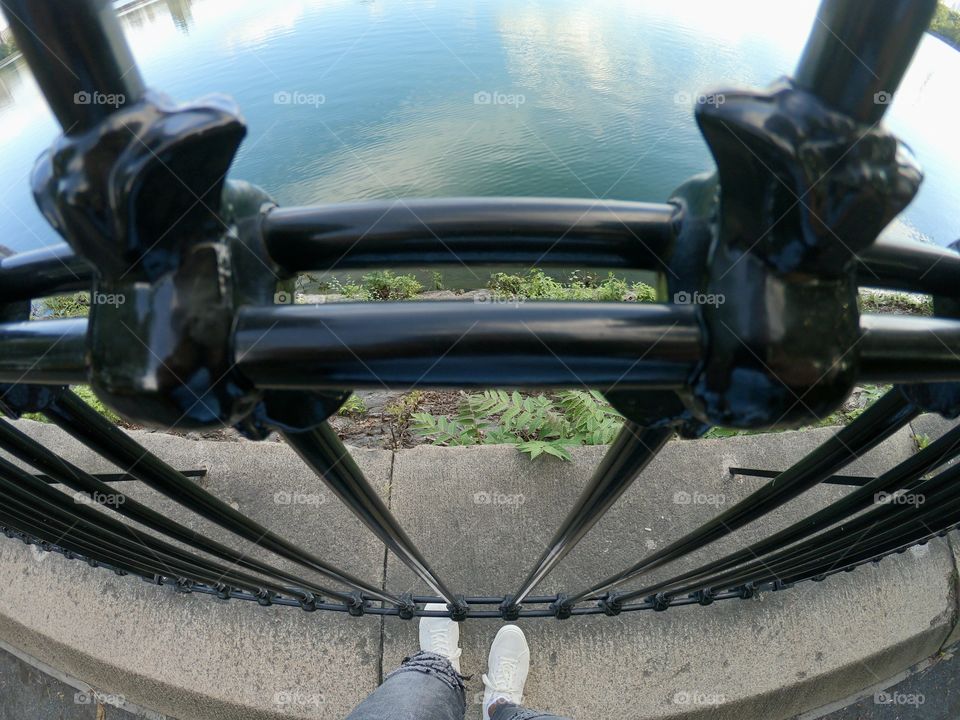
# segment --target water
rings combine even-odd
[[[793,70],[816,12],[816,0],[795,2],[676,0],[667,3],[606,0],[467,0],[443,3],[427,0],[349,0],[270,2],[250,0],[159,0],[125,12],[121,20],[147,83],[183,101],[216,91],[235,97],[250,129],[230,174],[259,184],[285,205],[377,198],[455,195],[543,195],[663,201],[686,177],[712,167],[712,161],[683,96],[719,86],[761,86]],[[944,245],[960,237],[960,220],[955,201],[960,178],[960,136],[957,132],[956,80],[960,75],[960,53],[927,34],[886,121],[913,148],[928,176],[899,231]],[[0,243],[20,251],[60,241],[36,210],[26,182],[35,157],[56,135],[57,127],[22,60],[0,69]]]

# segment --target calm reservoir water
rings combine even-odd
[[[260,184],[284,205],[376,198],[457,195],[538,195],[663,200],[686,178],[713,165],[693,121],[688,95],[720,86],[761,86],[793,69],[814,18],[817,0],[795,2],[686,0],[655,2],[603,0],[351,0],[264,2],[260,0],[158,0],[124,11],[122,22],[147,83],[183,101],[216,91],[236,98],[250,128],[231,175]],[[960,237],[956,198],[960,177],[960,134],[957,130],[960,53],[927,34],[888,115],[888,124],[911,146],[927,173],[926,182],[898,230],[943,245]],[[19,60],[0,69],[0,243],[19,251],[60,241],[36,210],[26,182],[35,157],[54,137],[58,129],[23,61]]]

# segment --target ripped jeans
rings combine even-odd
[[[346,720],[464,720],[466,710],[465,689],[462,678],[444,656],[422,651],[405,659],[399,668],[389,675],[382,684],[352,711]],[[505,704],[498,707],[491,720],[565,720],[554,715],[528,710],[513,704]]]

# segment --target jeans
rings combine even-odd
[[[400,667],[388,676],[383,683],[351,712],[346,720],[464,720],[466,709],[465,690],[462,677],[456,672],[444,656],[422,651],[404,660]],[[554,715],[528,710],[514,704],[505,704],[497,708],[491,720],[565,720]]]

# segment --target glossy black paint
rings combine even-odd
[[[138,546],[136,530],[97,510],[74,507],[46,481],[0,462],[0,522],[73,554],[182,589],[304,607],[411,617],[428,614],[414,604],[445,600],[451,617],[566,617],[713,602],[835,571],[827,562],[869,560],[960,521],[960,490],[947,489],[952,473],[918,484],[940,502],[921,513],[885,508],[867,513],[880,521],[867,543],[851,544],[850,529],[809,537],[817,528],[863,509],[871,489],[912,486],[932,465],[956,454],[954,434],[810,518],[754,545],[777,569],[737,553],[643,591],[598,595],[694,551],[789,501],[895,431],[922,409],[956,417],[960,406],[960,305],[955,300],[960,261],[947,250],[874,240],[915,194],[922,175],[902,145],[877,124],[887,103],[875,93],[894,91],[933,10],[934,0],[897,0],[865,6],[852,0],[825,0],[796,76],[762,92],[723,92],[724,102],[700,104],[696,118],[717,162],[718,173],[690,179],[664,204],[536,198],[431,199],[280,209],[255,186],[223,179],[245,131],[235,105],[220,97],[180,106],[143,86],[107,0],[75,0],[66,24],[57,5],[39,0],[9,0],[4,6],[20,46],[65,132],[34,168],[33,188],[42,211],[70,245],[0,260],[0,400],[10,416],[39,410],[110,461],[209,520],[345,587],[332,591],[255,561],[135,503],[124,505],[127,517],[231,563],[230,569],[156,539]],[[442,386],[597,387],[627,419],[626,428],[514,597],[457,597],[439,580],[324,422],[357,386]],[[694,438],[714,423],[744,427],[797,424],[830,411],[858,380],[915,382],[895,389],[834,438],[735,507],[625,571],[578,595],[532,596],[531,592],[604,514],[673,432]],[[441,597],[395,595],[352,577],[252,522],[162,462],[61,387],[89,380],[107,404],[143,425],[213,427],[230,424],[258,440],[277,428],[330,488]],[[662,270],[661,305],[488,302],[273,307],[273,294],[301,270],[454,263],[597,266]],[[858,284],[935,293],[935,319],[857,316]],[[80,492],[102,492],[111,488],[0,422],[0,445]],[[26,322],[31,297],[86,287],[94,292],[89,321]],[[114,103],[84,102],[76,94],[110,94]]]
[[[955,372],[960,354],[960,320],[889,315],[864,315],[861,319],[861,330],[863,337],[858,344],[860,355],[860,368],[859,381],[864,382],[932,383],[958,380]],[[954,405],[952,397],[947,404]]]
[[[336,496],[400,559],[406,564],[436,593],[452,606],[462,604],[455,594],[439,579],[373,487],[368,482],[347,449],[327,423],[323,423],[315,429],[301,432],[283,432],[284,439],[325,483]]]
[[[858,314],[856,302],[855,253],[870,246],[882,230],[912,199],[922,179],[919,169],[894,137],[881,128],[866,126],[821,104],[815,96],[783,81],[765,92],[722,91],[723,103],[700,104],[695,115],[718,165],[719,193],[716,236],[708,261],[705,295],[724,300],[701,307],[709,339],[703,370],[694,382],[695,410],[704,421],[735,427],[791,426],[831,413],[852,388],[858,372]]]
[[[116,465],[123,467],[146,484],[203,517],[277,555],[323,575],[334,582],[362,592],[373,598],[400,605],[399,599],[366,582],[341,571],[275,534],[220,500],[193,482],[185,478],[159,458],[150,453],[72,394],[68,393],[46,412],[50,420]],[[327,590],[327,594],[347,602],[351,600],[349,594]]]
[[[17,301],[89,289],[93,280],[93,269],[82,257],[77,255],[69,245],[63,243],[52,246],[15,254],[5,257],[0,257],[0,303]]]
[[[276,592],[284,592],[282,587],[208,560],[141,532],[101,511],[76,502],[70,496],[35,479],[0,457],[0,496],[3,500],[4,512],[22,513],[29,517],[38,519],[42,525],[67,536],[72,535],[80,541],[99,542],[109,548],[110,557],[104,558],[108,561],[123,559],[133,562],[141,561],[162,573],[165,566],[170,572],[207,581],[220,577],[229,584],[254,590],[264,587]]]
[[[665,250],[670,241],[676,208],[671,205],[607,200],[588,200],[557,198],[455,198],[370,201],[314,207],[275,208],[264,219],[263,232],[270,256],[287,271],[298,271],[457,264],[483,264],[495,259],[497,264],[554,265],[592,267],[662,269]]]
[[[0,323],[0,345],[4,349],[0,353],[0,382],[56,385],[81,384],[88,382],[87,320],[65,320],[31,321]]]
[[[954,428],[930,445],[893,468],[837,501],[786,528],[743,549],[681,574],[637,591],[637,597],[660,592],[677,595],[693,592],[702,587],[715,587],[721,583],[715,577],[720,573],[741,564],[756,560],[766,562],[767,556],[799,540],[806,538],[871,506],[880,492],[890,494],[903,489],[909,491],[920,482],[924,474],[960,454],[960,428]]]
[[[821,572],[832,569],[839,564],[846,565],[890,551],[915,538],[938,532],[960,521],[960,467],[954,465],[930,479],[917,483],[902,497],[919,499],[917,503],[898,502],[874,503],[874,508],[812,538],[709,581],[712,588],[725,589],[750,581],[760,583],[775,579],[787,581],[815,569]]]
[[[960,274],[960,257],[954,250],[920,242],[897,241],[881,236],[875,243],[857,256],[857,281],[860,286],[894,289],[954,298],[960,295],[960,284],[956,281]]]
[[[629,568],[571,596],[570,603],[598,597],[615,586],[639,578],[669,562],[676,560],[704,547],[789,501],[817,484],[901,428],[920,412],[899,392],[891,390],[856,419],[775,479],[735,505],[683,537],[649,555]],[[635,591],[616,595],[621,602],[640,595]]]
[[[936,0],[884,0],[880,2],[863,2],[859,0],[825,0],[819,7],[817,18],[796,70],[797,85],[819,96],[822,102],[862,123],[872,124],[880,120],[913,56],[914,51],[930,23],[937,4]]]
[[[112,4],[106,0],[71,0],[68,7],[42,0],[4,0],[0,6],[36,81],[65,133],[82,133],[108,118],[114,108],[136,103],[145,91],[143,81],[125,40]],[[94,98],[94,94],[103,95],[102,99]]]
[[[445,386],[585,386],[626,389],[682,387],[699,355],[699,331],[691,308],[621,303],[490,302],[344,303],[310,306],[244,307],[238,313],[234,349],[237,366],[250,381],[262,388],[311,388]]]
[[[667,441],[675,434],[671,427],[646,429],[628,421],[624,425],[614,442],[605,455],[590,482],[578,498],[573,508],[519,588],[511,597],[510,607],[506,608],[508,612],[523,602],[531,592],[576,545],[616,501],[634,482]]]
[[[160,514],[132,498],[125,497],[124,502],[107,507],[171,538],[180,541],[228,562],[232,566],[238,566],[293,585],[321,595],[331,593],[328,589],[267,564],[232,549]],[[0,420],[0,447],[39,470],[49,473],[48,479],[41,477],[37,479],[48,484],[52,482],[59,483],[87,496],[109,496],[116,493],[116,489],[107,485],[105,480],[92,475],[56,455],[5,421]],[[116,480],[131,480],[135,477],[128,473],[120,476]]]

